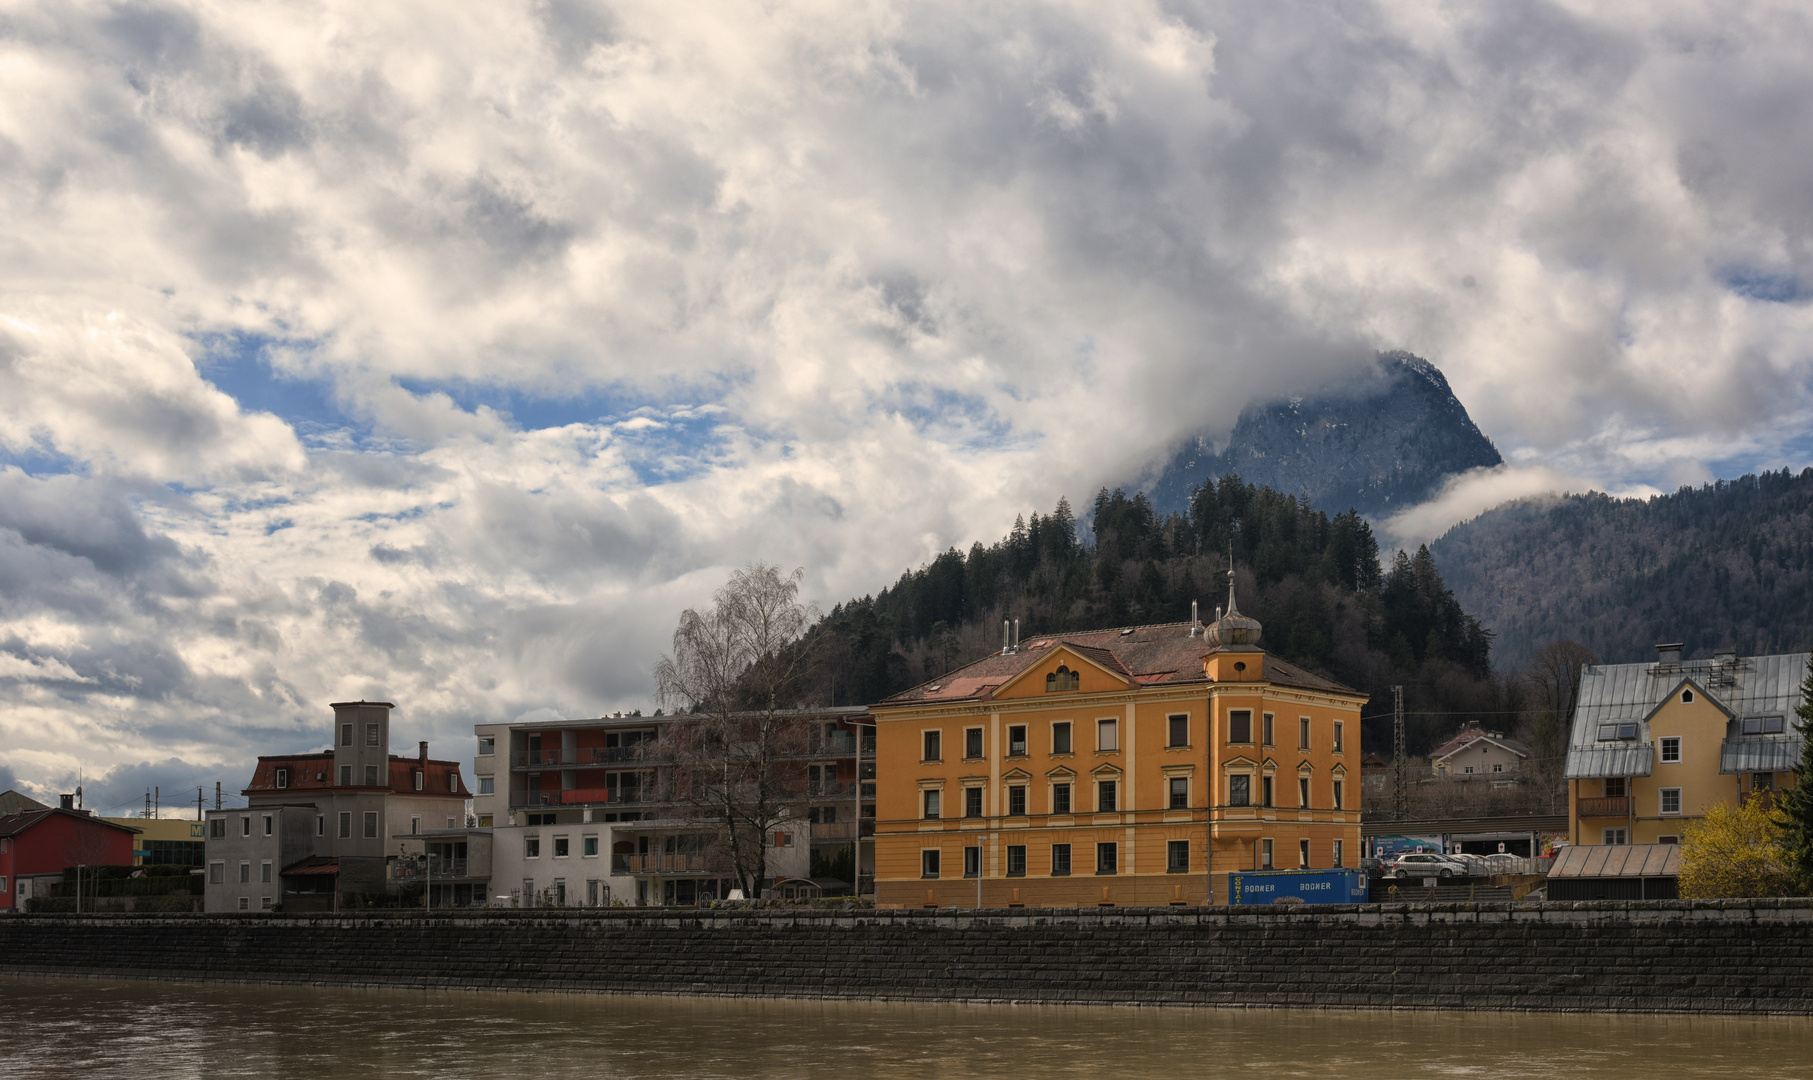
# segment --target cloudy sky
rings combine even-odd
[[[732,566],[757,558],[803,568],[820,603],[872,591],[945,546],[998,537],[1018,512],[1139,478],[1188,433],[1227,430],[1244,403],[1358,372],[1378,348],[1407,348],[1434,361],[1512,464],[1428,512],[1440,520],[1545,485],[1643,490],[1813,461],[1813,28],[1805,2],[1490,3],[646,3],[585,0],[425,4],[0,0],[0,784],[47,796],[84,778],[94,807],[244,781],[252,756],[325,746],[330,700],[397,701],[396,739],[466,755],[472,722],[652,706],[650,673],[683,606],[703,603]]]

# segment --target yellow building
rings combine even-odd
[[[1772,790],[1791,783],[1802,745],[1793,716],[1807,669],[1806,655],[1741,657],[1727,650],[1707,660],[1681,661],[1681,644],[1658,646],[1658,660],[1652,663],[1588,666],[1583,671],[1566,762],[1572,842],[1582,845],[1678,843],[1686,821],[1701,817],[1714,802],[1734,806],[1756,789]]]
[[[122,817],[101,819],[109,822],[138,830],[139,835],[134,837],[134,865],[177,865],[199,867],[206,865],[203,853],[205,847],[204,824],[198,821],[175,818]]]
[[[1354,867],[1359,859],[1359,711],[1367,696],[1270,656],[1257,646],[1261,626],[1237,612],[1230,586],[1229,613],[1206,628],[1195,622],[1043,636],[1030,639],[877,704],[876,899],[883,906],[1049,906],[1226,903],[1226,876],[1231,870]]]

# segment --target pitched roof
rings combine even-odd
[[[1488,741],[1524,758],[1531,757],[1532,748],[1518,740],[1508,738],[1500,734],[1487,732],[1475,723],[1464,728],[1431,753],[1431,760],[1441,760],[1482,740]]]
[[[332,751],[305,754],[260,756],[251,784],[242,792],[248,795],[276,792],[299,793],[342,790],[335,777]],[[469,795],[462,781],[457,789],[449,785],[460,774],[460,762],[450,760],[428,759],[425,763],[419,758],[390,755],[387,782],[392,793],[402,795]],[[286,786],[280,789],[276,782],[276,771],[280,768],[289,769]],[[415,790],[413,775],[418,769],[426,772],[422,791]],[[363,789],[364,785],[355,784],[350,787]]]
[[[87,812],[51,807],[0,817],[0,837],[15,837],[55,815],[65,815],[78,821],[95,824],[137,835],[141,830],[97,817]]]
[[[1200,636],[1191,636],[1192,623],[1177,623],[1033,636],[1016,652],[996,652],[937,679],[886,698],[880,706],[986,699],[1000,686],[1043,660],[1052,648],[1063,646],[1111,670],[1125,672],[1139,685],[1209,684],[1202,662],[1216,651],[1251,653],[1260,649],[1215,647]],[[1266,653],[1266,683],[1324,692],[1360,696],[1360,692]]]
[[[0,792],[0,817],[20,813],[31,810],[49,809],[47,805],[30,798],[15,790]]]

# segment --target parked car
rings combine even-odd
[[[1467,866],[1447,855],[1432,853],[1411,853],[1398,856],[1392,860],[1387,875],[1400,879],[1415,877],[1435,877],[1446,878],[1469,873]]]
[[[1518,872],[1524,860],[1518,856],[1506,853],[1489,854],[1483,858],[1488,873],[1495,874],[1504,874]]]
[[[1468,876],[1486,876],[1492,872],[1487,857],[1474,854],[1462,853],[1457,852],[1447,857],[1465,866]]]
[[[1370,877],[1383,876],[1389,859],[1368,856],[1361,858],[1359,868]]]

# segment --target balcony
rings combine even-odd
[[[848,842],[853,839],[855,822],[838,822],[825,824],[814,824],[810,826],[811,839],[812,843],[829,842]],[[872,837],[875,832],[875,823],[873,819],[865,819],[862,823],[862,837]]]
[[[425,859],[418,857],[397,860],[391,863],[391,878],[400,881],[426,881],[432,879],[464,878],[468,876],[469,864],[467,859],[432,856]]]
[[[804,756],[814,758],[839,757],[851,757],[857,754],[857,740],[852,733],[837,733],[830,735],[817,735],[810,740]],[[875,753],[875,744],[873,736],[865,733],[861,741],[861,754],[865,757],[873,757]]]
[[[671,802],[672,798],[653,790],[631,790],[602,788],[576,789],[530,792],[525,803],[512,804],[513,808],[532,808],[554,806],[615,805],[646,805]]]
[[[1624,818],[1629,816],[1631,808],[1631,801],[1629,797],[1601,797],[1597,798],[1580,798],[1577,804],[1578,818]]]

